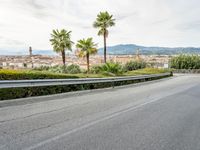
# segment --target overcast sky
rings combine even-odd
[[[94,37],[95,42],[99,43],[99,47],[101,47],[103,42],[102,37],[97,37],[97,30],[92,27],[92,25],[98,13],[106,10],[113,14],[116,19],[116,26],[110,29],[110,34],[108,40],[108,45],[125,44],[135,44],[147,46],[167,46],[172,47],[189,46],[200,47],[200,0],[0,0],[0,55],[3,48],[13,52],[22,49],[27,49],[28,46],[32,46],[35,49],[52,49],[49,40],[52,29],[60,29],[64,28],[68,30],[72,30],[72,39],[75,43],[79,39],[89,37]]]

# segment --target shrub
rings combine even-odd
[[[101,72],[101,65],[94,65],[96,66],[92,66],[90,70],[91,73],[98,74]]]
[[[57,66],[50,67],[46,66],[42,66],[38,68],[33,69],[35,70],[42,71],[47,71],[55,73],[61,73],[76,74],[81,73],[81,70],[79,66],[74,64],[66,66],[66,68],[64,68],[64,66],[57,65]]]
[[[176,69],[200,69],[200,56],[196,55],[178,55],[180,56],[173,57],[170,62],[170,64],[171,68]]]
[[[129,61],[131,62],[127,62],[124,66],[124,71],[131,71],[141,69],[146,68],[147,64],[146,66],[146,62],[140,61]]]
[[[49,70],[50,67],[46,66],[42,66],[40,67],[32,69],[34,70],[41,71],[45,71]]]
[[[108,62],[102,65],[97,66],[93,66],[91,69],[91,72],[94,73],[98,74],[99,73],[111,75],[119,75],[123,73],[123,68],[121,64],[112,62]]]
[[[76,74],[81,73],[81,70],[79,65],[72,64],[72,65],[67,66],[66,69],[66,73],[72,74]]]

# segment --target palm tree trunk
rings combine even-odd
[[[106,55],[107,55],[106,52],[107,51],[106,48],[107,48],[106,43],[106,32],[104,32],[104,62],[105,64],[107,60]]]
[[[64,69],[66,65],[65,54],[65,50],[63,50],[62,53],[62,58]]]
[[[89,73],[90,67],[88,66],[90,66],[89,62],[90,64],[89,59],[89,54],[88,52],[86,57],[87,59],[87,73]]]

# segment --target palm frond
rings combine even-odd
[[[58,53],[62,52],[64,50],[70,50],[71,52],[72,48],[73,43],[74,44],[71,40],[71,31],[66,31],[68,30],[63,29],[59,31],[58,29],[54,30],[52,32],[50,41],[52,46],[53,46],[54,51]]]
[[[80,57],[85,57],[88,53],[89,55],[97,53],[97,44],[93,42],[93,39],[91,38],[86,38],[88,39],[83,39],[79,40],[76,46],[80,51],[79,54]]]
[[[108,32],[107,28],[111,27],[115,25],[115,18],[114,20],[113,15],[110,15],[107,11],[105,12],[100,12],[97,16],[96,20],[93,24],[94,29],[95,28],[99,28],[98,34],[99,36],[102,35],[106,34],[106,36],[108,36]]]

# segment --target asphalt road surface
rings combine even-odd
[[[0,102],[0,149],[4,150],[30,150],[34,149],[41,150],[200,150],[200,75],[183,75],[154,82],[138,85],[134,85],[122,88],[109,89],[72,96],[66,95],[61,95],[49,97],[31,98],[24,100],[5,102]]]

